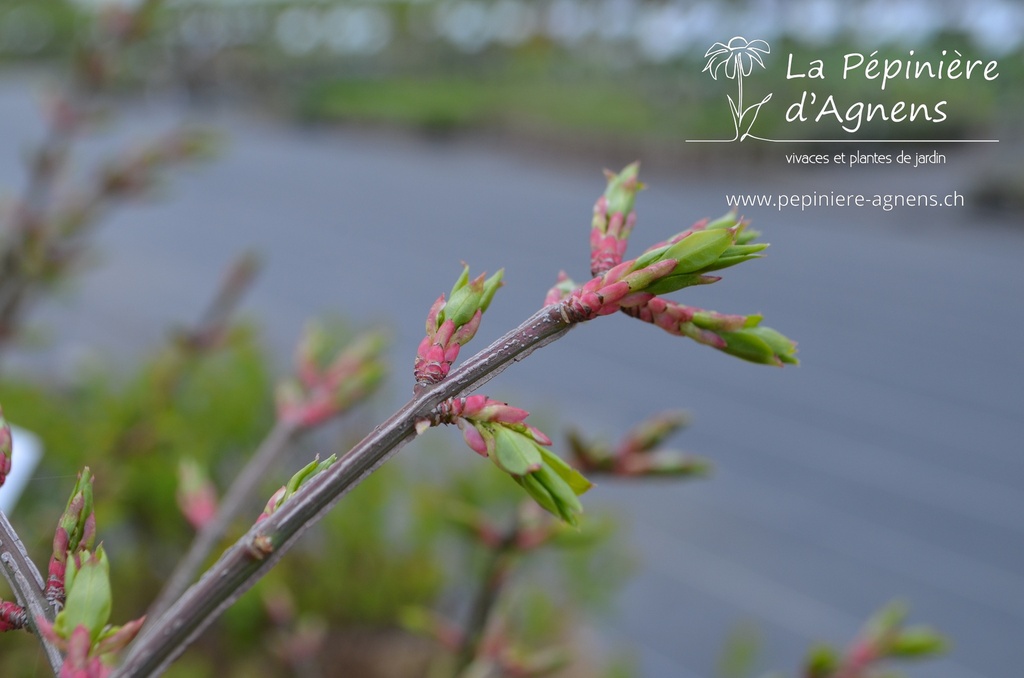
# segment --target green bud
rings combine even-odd
[[[892,633],[898,629],[905,619],[908,613],[907,605],[902,601],[896,600],[887,604],[870,618],[865,628],[872,638],[881,638]]]
[[[469,277],[469,267],[465,266],[436,319],[438,328],[445,320],[451,320],[456,328],[462,327],[471,321],[477,311],[485,312],[489,306],[498,288],[502,286],[503,268],[486,280],[482,274],[470,282]]]
[[[684,411],[668,411],[648,418],[632,428],[625,437],[624,443],[630,451],[645,452],[652,450],[662,443],[665,439],[681,428],[687,426],[689,422],[689,416]]]
[[[93,554],[87,551],[81,553],[81,565],[77,566],[74,558],[69,559],[65,578],[66,600],[64,608],[55,620],[55,629],[61,637],[68,638],[73,630],[81,625],[88,629],[93,643],[98,639],[109,619],[111,611],[111,592],[109,578],[109,565],[104,549],[100,545]]]
[[[715,229],[694,232],[668,248],[660,259],[674,259],[678,262],[672,274],[698,273],[713,263],[735,242],[735,231]]]
[[[708,460],[684,454],[670,450],[657,450],[645,456],[645,475],[660,475],[682,477],[705,477],[711,474],[713,466]]]
[[[486,312],[496,292],[502,285],[502,281],[504,269],[500,269],[483,283],[483,294],[479,306],[482,312]]]
[[[494,426],[494,433],[495,444],[493,460],[501,469],[514,476],[523,476],[534,472],[541,468],[542,462],[541,449],[536,442],[524,435],[505,426]]]
[[[761,236],[761,232],[754,229],[745,228],[737,234],[736,243],[738,245],[743,245],[747,244]]]
[[[748,316],[732,316],[706,311],[695,311],[690,321],[699,328],[720,331],[738,330],[742,328],[752,328],[758,326],[762,319],[761,314],[756,314]],[[742,319],[743,321],[742,326],[735,325]]]
[[[630,270],[633,271],[639,270],[665,258],[664,254],[670,247],[668,244],[649,250],[640,255],[634,262]]]
[[[732,332],[721,332],[719,336],[726,341],[725,352],[745,360],[756,363],[777,365],[788,364],[800,364],[795,356],[797,344],[780,333],[770,328],[757,326]]]
[[[730,246],[722,253],[721,257],[729,257],[743,255],[754,254],[762,251],[769,246],[767,243],[758,243],[756,244],[738,244]]]
[[[312,461],[293,475],[286,485],[286,498],[294,494],[302,486],[311,479],[327,469],[337,461],[336,455],[332,454],[331,456],[321,461],[318,456]]]
[[[721,256],[714,262],[702,270],[708,272],[716,271],[731,267],[749,260],[761,258],[760,254],[746,254],[748,255],[725,256]]]
[[[578,471],[563,460],[558,455],[543,447],[538,447],[543,459],[543,463],[551,468],[559,477],[563,479],[576,495],[582,495],[594,486],[592,483]]]
[[[469,280],[469,266],[464,263],[464,269],[455,283],[449,294],[449,299],[453,297],[457,291],[465,287]]]
[[[298,345],[297,350],[299,357],[313,366],[322,364],[326,359],[330,349],[328,336],[321,322],[313,320],[308,322]]]
[[[905,658],[922,658],[946,652],[949,645],[947,639],[940,634],[927,627],[912,627],[901,632],[889,645],[887,654],[892,657]]]
[[[444,320],[451,320],[456,328],[460,327],[468,323],[479,309],[482,298],[482,290],[473,285],[465,285],[452,292],[443,309]]]
[[[704,230],[730,229],[741,224],[740,220],[737,217],[737,211],[734,209],[704,225]]]
[[[65,509],[59,521],[59,526],[65,529],[69,536],[68,553],[81,549],[90,549],[94,541],[95,534],[94,530],[90,529],[89,520],[93,513],[93,478],[89,467],[84,467],[77,479]]]
[[[565,479],[550,466],[542,466],[542,468],[534,474],[548,492],[558,508],[558,515],[571,524],[577,525],[577,515],[582,512],[582,505],[578,498],[577,494]]]
[[[827,678],[833,674],[839,666],[840,661],[838,655],[834,649],[825,645],[820,644],[811,648],[805,661],[805,675],[809,678]]]
[[[638,181],[639,163],[635,162],[627,166],[620,173],[613,175],[609,173],[609,180],[604,195],[607,205],[607,211],[609,215],[619,213],[626,215],[633,211],[637,192],[643,188],[643,184]]]
[[[565,481],[556,473],[546,466],[542,466],[539,470],[524,476],[512,476],[541,507],[573,526],[578,526],[578,514],[582,512],[582,506],[575,494]]]
[[[686,273],[688,274],[670,275],[661,278],[641,291],[657,295],[670,293],[686,287],[698,285],[710,284],[719,281],[718,277],[694,273]],[[711,270],[713,269],[707,268],[703,270]]]

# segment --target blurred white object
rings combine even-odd
[[[7,477],[3,487],[0,487],[0,510],[9,515],[16,504],[33,473],[42,455],[42,443],[36,435],[25,430],[11,425],[12,439],[12,453],[11,472]]]

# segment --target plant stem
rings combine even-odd
[[[58,674],[63,663],[63,657],[58,649],[38,632],[38,621],[40,617],[52,623],[55,615],[44,594],[44,582],[41,574],[29,558],[22,542],[4,513],[0,509],[0,561],[4,575],[15,594],[18,602],[27,612],[27,623],[29,628],[37,637],[43,648],[54,674]]]
[[[278,420],[274,427],[260,445],[256,452],[232,483],[221,502],[214,518],[201,529],[191,544],[185,556],[179,561],[163,589],[147,612],[147,619],[156,620],[170,607],[172,602],[181,596],[200,570],[203,564],[227,530],[270,467],[288,447],[300,429],[298,425]]]
[[[453,677],[459,678],[479,655],[480,647],[484,639],[492,612],[507,579],[513,560],[518,551],[516,545],[519,535],[518,513],[516,520],[497,545],[493,547],[468,619],[464,631],[463,639],[457,655]]]
[[[371,432],[336,463],[268,518],[256,525],[222,555],[220,559],[131,645],[122,665],[113,673],[115,678],[138,678],[159,675],[216,618],[275,565],[305,531],[317,522],[349,491],[384,463],[416,435],[415,424],[430,413],[440,402],[475,390],[515,362],[523,359],[535,350],[561,337],[573,326],[563,314],[561,305],[551,305],[541,309],[523,323],[469,359],[439,384],[422,389],[409,402]]]
[[[743,80],[742,63],[737,55],[737,75],[738,91],[737,106],[738,122],[741,122],[744,113],[743,100]]]
[[[181,594],[194,579],[203,563],[224,533],[261,477],[286,448],[294,431],[286,432],[283,425],[278,422],[234,482],[219,505],[217,513],[211,522],[205,525],[193,541],[185,557],[179,561],[160,594],[150,607],[146,616],[153,620],[166,610],[172,600]],[[214,297],[193,329],[182,334],[186,346],[172,346],[172,350],[182,350],[197,353],[208,350],[215,335],[226,331],[229,320],[257,273],[258,261],[254,254],[247,252],[232,265]],[[184,374],[183,364],[179,361],[164,379],[164,391],[168,397]]]

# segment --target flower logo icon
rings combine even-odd
[[[745,108],[743,104],[743,79],[751,74],[755,64],[765,69],[762,55],[770,54],[770,46],[766,41],[758,39],[749,41],[741,36],[735,36],[726,43],[716,42],[707,51],[705,55],[707,62],[702,72],[709,72],[716,81],[720,72],[724,74],[725,78],[737,80],[738,92],[736,100],[727,94],[736,135],[730,141],[742,141],[747,138],[761,108],[772,96],[771,92],[759,102]]]

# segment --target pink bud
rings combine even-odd
[[[434,303],[429,310],[426,322],[426,334],[428,338],[433,336],[438,327],[437,319],[440,312],[443,308],[445,304],[445,296],[443,293]]]
[[[11,470],[12,450],[12,437],[10,427],[4,418],[2,410],[0,410],[0,486],[2,486]]]
[[[67,654],[59,674],[59,678],[106,678],[112,670],[104,666],[97,656],[90,657],[91,641],[89,630],[83,625],[78,625],[72,632],[67,644]]]
[[[119,651],[128,645],[138,634],[145,622],[146,617],[144,616],[117,627],[112,635],[106,635],[97,643],[96,654],[101,655]]]
[[[23,608],[15,603],[7,601],[0,601],[0,632],[4,632],[24,628],[27,621],[27,613]]]
[[[449,319],[443,322],[438,328],[433,339],[434,344],[442,346],[447,346],[450,342],[455,331],[456,327],[453,321]]]
[[[478,309],[470,321],[456,330],[452,337],[452,342],[458,345],[463,345],[469,342],[475,335],[482,321],[482,310]]]
[[[479,419],[485,421],[489,421],[497,423],[509,423],[513,424],[522,422],[529,416],[529,412],[525,410],[492,400],[488,400],[486,407],[480,409]]]
[[[282,486],[272,495],[265,506],[264,510],[256,520],[256,524],[269,517],[277,510],[278,506],[287,491],[287,486]]]
[[[600,295],[604,304],[609,304],[616,303],[630,292],[630,284],[626,281],[620,281],[600,288]]]
[[[200,529],[215,517],[217,510],[217,502],[216,491],[212,483],[201,467],[193,460],[183,459],[179,467],[179,485],[177,495],[178,505],[186,519],[196,530]]]
[[[560,271],[556,279],[556,283],[547,293],[543,304],[546,306],[558,303],[568,296],[571,291],[572,282],[565,271]]]
[[[483,437],[473,424],[464,419],[460,419],[458,424],[463,434],[464,439],[468,446],[475,452],[484,457],[488,456],[487,445]]]
[[[453,414],[470,418],[479,418],[481,411],[492,401],[486,396],[477,394],[471,395],[461,399],[455,399],[452,401],[453,407]]]
[[[527,434],[536,442],[541,445],[548,446],[552,445],[552,442],[549,437],[538,429],[530,425],[526,425],[524,424]]]

